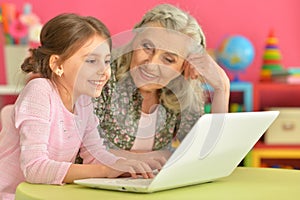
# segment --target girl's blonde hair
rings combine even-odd
[[[206,41],[205,36],[201,28],[195,18],[194,19],[191,15],[176,7],[168,4],[160,4],[149,11],[145,14],[140,22],[135,25],[134,29],[140,28],[150,23],[159,23],[163,27],[170,30],[176,31],[189,37],[196,43],[195,45],[201,46],[204,50],[206,47]],[[199,110],[203,111],[204,98],[203,97],[203,92],[199,82],[199,80],[192,80],[184,81],[182,75],[169,83],[166,87],[161,90],[160,100],[163,104],[163,105],[177,113],[187,108]],[[124,78],[130,69],[130,65],[132,54],[132,50],[126,50],[124,54],[116,59],[117,70],[116,74],[117,80]],[[124,47],[126,48],[131,48],[129,43],[129,45]],[[122,50],[124,53],[124,49]]]

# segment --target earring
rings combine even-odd
[[[63,71],[61,70],[59,70],[55,73],[60,77],[61,77],[63,73]]]

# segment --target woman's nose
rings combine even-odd
[[[149,63],[156,64],[160,64],[161,62],[161,54],[159,50],[155,50],[155,52],[154,52],[148,56]]]

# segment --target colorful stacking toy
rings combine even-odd
[[[282,57],[280,51],[278,47],[278,39],[275,37],[274,32],[275,31],[271,30],[267,38],[266,43],[265,49],[263,55],[263,61],[261,73],[261,80],[264,81],[270,81],[272,80],[272,76],[279,74],[280,74],[285,71],[284,70],[282,66],[281,61]]]

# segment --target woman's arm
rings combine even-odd
[[[211,111],[213,113],[226,113],[228,112],[229,102],[230,90],[230,86],[229,82],[225,80],[223,83],[223,87],[219,88],[215,88],[214,91],[214,95],[213,95]]]
[[[224,70],[217,64],[209,54],[205,52],[201,52],[201,53],[190,55],[184,65],[184,74],[185,78],[191,77],[189,78],[195,79],[202,76],[207,83],[214,89],[214,94],[212,100],[212,106],[211,113],[224,113],[228,112],[229,103],[230,89],[230,81]]]

